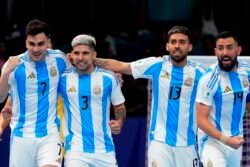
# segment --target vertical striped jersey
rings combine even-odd
[[[132,71],[134,78],[147,78],[152,80],[152,100],[151,119],[149,133],[149,141],[154,140],[163,142],[169,145],[174,147],[179,146],[187,146],[195,144],[196,127],[197,127],[196,121],[195,108],[195,98],[197,90],[198,81],[206,69],[198,63],[187,59],[187,64],[183,67],[178,67],[172,64],[169,56],[164,56],[159,58],[153,57],[139,60],[131,63]]]
[[[13,108],[12,109],[13,114],[10,125],[12,130],[12,134],[16,136],[23,137],[43,137],[51,133],[58,131],[58,128],[56,123],[57,114],[56,116],[57,108],[56,110],[58,86],[60,75],[65,71],[72,69],[71,64],[67,60],[65,56],[61,51],[57,50],[52,50],[48,49],[46,53],[45,61],[41,62],[34,62],[29,59],[28,52],[18,55],[21,61],[17,67],[10,75],[9,80],[10,90],[10,94],[12,101]]]
[[[249,65],[244,62],[239,62],[238,66],[237,71],[226,72],[220,69],[218,64],[212,65],[209,72],[201,78],[198,88],[198,92],[196,101],[211,106],[211,110],[210,112],[209,119],[213,125],[217,128],[217,130],[228,136],[234,136],[243,135],[243,118],[245,110],[246,102],[247,95],[249,91],[250,71]]]
[[[110,119],[110,104],[117,105],[124,103],[125,100],[121,90],[120,84],[117,79],[114,73],[110,71],[95,67],[95,69],[92,73],[85,75],[80,75],[74,70],[70,73],[66,73],[62,75],[59,86],[59,89],[62,95],[64,101],[65,109],[64,108],[66,125],[67,132],[65,142],[66,147],[66,151],[69,150],[85,152],[92,153],[100,153],[109,152],[114,150],[114,146],[110,128],[108,123]]]

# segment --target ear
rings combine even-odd
[[[191,52],[193,48],[193,46],[190,42],[188,51]]]
[[[166,43],[166,50],[169,51],[169,45],[170,44]]]

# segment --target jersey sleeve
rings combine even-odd
[[[156,63],[158,63],[162,61],[162,58],[153,57],[149,57],[149,58],[142,59],[132,62],[131,61],[131,66],[132,74],[135,79],[140,78],[145,78],[150,79],[152,76],[154,72],[153,67]]]
[[[118,80],[115,75],[113,75],[112,82],[112,88],[111,97],[111,101],[113,105],[117,105],[121,104],[125,102],[125,99],[121,89],[121,85],[119,81]]]
[[[210,75],[209,74],[202,76],[198,84],[197,90],[196,101],[196,102],[205,104],[206,105],[211,106],[213,102],[214,91],[214,87],[212,88],[208,86],[208,83],[210,79]]]

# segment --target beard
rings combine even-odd
[[[174,62],[179,63],[183,61],[187,58],[187,55],[176,56],[170,55],[171,58]]]
[[[224,71],[228,72],[232,70],[238,63],[237,59],[237,55],[233,60],[232,58],[228,56],[225,56],[220,59],[218,58],[219,65],[220,69],[222,69]],[[224,58],[229,59],[231,62],[231,64],[229,64],[223,65],[223,60]]]

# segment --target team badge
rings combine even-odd
[[[95,85],[95,87],[93,89],[93,93],[96,95],[100,95],[101,93],[101,86],[99,85]]]
[[[157,163],[155,159],[152,161],[152,167],[157,167]]]
[[[249,86],[248,79],[247,78],[243,78],[242,84],[244,88],[247,88]]]
[[[55,67],[53,66],[51,66],[49,70],[50,72],[50,76],[53,77],[57,76],[57,71]]]
[[[192,87],[193,85],[194,79],[190,77],[187,77],[184,82],[184,85],[188,87]]]
[[[213,167],[213,164],[211,160],[210,159],[207,163],[207,167]]]

